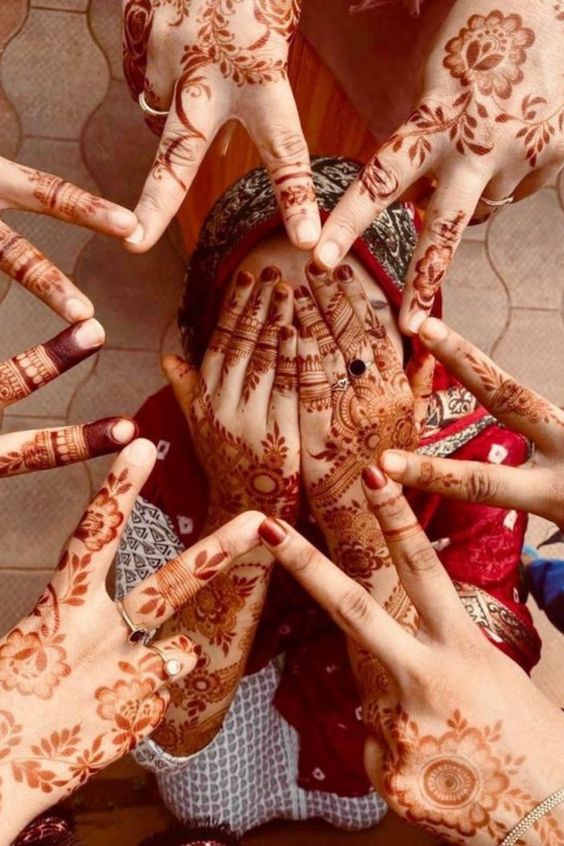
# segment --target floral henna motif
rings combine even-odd
[[[107,485],[102,488],[87,509],[74,533],[74,537],[81,541],[90,552],[98,552],[105,546],[115,540],[124,518],[119,506],[118,497],[124,494],[131,488],[131,484],[127,481],[128,471],[124,469],[118,478],[111,472],[108,477]]]
[[[119,748],[121,755],[133,748],[141,737],[145,736],[160,723],[166,708],[165,700],[156,691],[156,683],[154,679],[143,675],[139,676],[140,667],[136,668],[126,662],[119,662],[119,668],[128,678],[120,680],[111,687],[101,687],[96,690],[95,697],[98,703],[97,712],[101,719],[112,723],[111,736],[111,743]],[[153,656],[144,656],[149,661],[153,661]]]
[[[332,551],[336,561],[347,574],[368,589],[370,589],[373,573],[380,569],[391,564],[389,552],[384,542],[376,548],[374,544],[375,539],[381,539],[378,523],[373,515],[359,502],[353,499],[349,505],[331,509],[326,512],[324,520],[338,540]]]
[[[439,483],[448,489],[458,486],[458,481],[452,473],[442,473],[434,468],[433,462],[428,461],[421,461],[418,483],[422,488],[428,488],[434,484]]]
[[[398,189],[399,185],[397,177],[387,168],[383,165],[378,157],[374,156],[363,169],[359,177],[360,189],[360,194],[367,193],[371,201],[375,203],[383,199],[387,199],[393,196]]]
[[[415,295],[410,304],[410,309],[418,309],[429,310],[442,283],[453,254],[453,248],[449,246],[430,245],[416,264],[413,284]]]

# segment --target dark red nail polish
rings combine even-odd
[[[263,269],[262,273],[261,271],[260,281],[265,283],[275,281],[280,278],[281,274],[279,269],[275,267],[271,266]]]
[[[310,298],[310,293],[308,289],[304,286],[300,286],[294,289],[294,297],[298,299]]]
[[[289,291],[284,287],[280,286],[275,288],[274,295],[274,302],[281,303],[287,301],[289,297]]]
[[[269,517],[259,526],[258,533],[261,539],[263,539],[269,546],[279,546],[286,537],[287,533],[284,527],[279,524],[274,518]]]
[[[362,469],[362,479],[367,487],[372,490],[379,490],[386,486],[386,477],[377,467],[369,466]]]
[[[252,274],[248,272],[244,271],[240,271],[237,276],[236,283],[237,287],[243,288],[251,286],[254,282],[254,278]]]
[[[316,277],[324,276],[326,274],[326,270],[315,262],[314,260],[309,262],[307,269],[310,274]]]
[[[343,264],[336,268],[334,274],[336,279],[341,282],[348,282],[354,277],[354,273],[352,269],[349,265]]]

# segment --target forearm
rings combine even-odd
[[[152,737],[171,754],[182,756],[194,754],[209,744],[220,730],[245,669],[266,596],[273,560],[266,550],[258,548],[255,552],[240,558],[226,571],[217,575],[198,595],[196,599],[176,615],[167,633],[181,633],[190,638],[199,654],[198,664],[192,673],[176,685],[171,685],[171,702],[164,720]]]

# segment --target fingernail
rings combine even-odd
[[[86,349],[94,348],[103,345],[105,338],[105,333],[101,324],[96,319],[90,319],[80,325],[76,330],[75,337],[81,348]]]
[[[412,315],[409,320],[408,325],[409,330],[417,335],[422,324],[427,318],[427,313],[422,311],[418,311]]]
[[[274,298],[275,302],[280,303],[287,301],[290,295],[290,293],[286,286],[280,285],[275,288],[274,293]]]
[[[379,490],[386,486],[386,478],[379,468],[372,466],[363,468],[362,473],[362,479],[367,487],[372,490]]]
[[[300,299],[309,298],[310,294],[308,289],[304,286],[300,286],[294,289],[294,297]]]
[[[133,212],[126,209],[117,209],[109,211],[109,221],[117,230],[128,231],[135,227],[137,223],[136,215]]]
[[[320,235],[320,228],[319,224],[309,219],[305,219],[298,222],[295,230],[296,240],[298,244],[310,247],[316,243]]]
[[[134,230],[129,236],[124,239],[127,243],[132,244],[138,244],[142,242],[144,238],[144,230],[141,224],[137,222],[137,225]]]
[[[134,436],[137,428],[133,420],[121,419],[111,428],[111,433],[114,440],[118,443],[124,444],[130,442]]]
[[[316,263],[313,259],[308,264],[307,268],[309,273],[315,277],[319,277],[324,276],[326,272],[325,268]]]
[[[286,537],[287,533],[284,527],[279,524],[274,518],[268,518],[259,526],[258,533],[260,538],[266,542],[269,546],[277,546],[282,543]]]
[[[156,453],[155,447],[148,439],[138,438],[127,448],[127,458],[131,464],[145,465]]]
[[[275,281],[280,278],[281,274],[278,268],[270,266],[263,269],[260,276],[260,281],[265,283]]]
[[[75,298],[70,298],[65,302],[64,315],[67,320],[71,322],[74,322],[88,319],[93,314],[93,307],[89,302]]]
[[[243,288],[248,287],[254,283],[254,278],[252,274],[246,271],[240,271],[237,276],[236,281],[236,286]]]
[[[348,265],[344,264],[337,267],[334,274],[338,281],[343,282],[348,282],[353,278],[354,274],[352,268]]]
[[[325,267],[333,268],[338,262],[341,257],[341,248],[335,241],[327,241],[319,247],[317,254],[318,258]]]
[[[438,341],[443,340],[447,335],[448,330],[443,322],[435,318],[429,318],[424,322],[424,327],[421,332],[421,337],[425,338],[429,340]]]
[[[387,451],[382,456],[380,460],[382,467],[386,472],[391,474],[395,473],[400,474],[404,472],[407,468],[407,459],[402,455],[392,451]]]

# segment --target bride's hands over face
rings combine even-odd
[[[299,499],[299,472],[300,450],[298,425],[296,353],[297,335],[292,326],[293,308],[292,288],[282,282],[278,268],[266,267],[257,281],[249,272],[238,272],[227,292],[217,326],[199,372],[174,357],[165,359],[165,369],[189,424],[197,453],[208,480],[210,491],[208,524],[214,527],[248,508],[278,515],[292,522],[296,518]]]
[[[528,461],[518,468],[492,463],[484,463],[425,457],[411,452],[387,452],[382,459],[382,466],[391,477],[405,485],[417,487],[457,499],[532,512],[552,521],[564,529],[564,412],[531,390],[522,386],[468,341],[436,319],[429,319],[422,326],[419,337],[427,347],[476,397],[502,424],[528,438],[535,447]]]
[[[122,417],[113,417],[89,423],[58,428],[6,433],[0,436],[0,478],[61,466],[114,452],[130,441],[135,436],[135,425],[133,421]],[[104,342],[104,330],[96,320],[90,319],[69,327],[54,338],[0,363],[0,412],[25,398],[99,350]]]
[[[268,169],[290,240],[299,248],[311,249],[319,238],[320,222],[312,179],[307,146],[287,74],[288,49],[299,20],[302,0],[130,0],[124,0],[124,66],[126,77],[135,96],[143,92],[149,105],[158,110],[170,110],[167,118],[150,121],[163,136],[136,210],[140,225],[130,242],[132,251],[146,251],[158,240],[181,204],[215,135],[225,123],[234,118],[243,123]]]
[[[560,751],[564,742],[564,715],[538,691],[524,672],[486,639],[464,610],[453,585],[398,487],[373,466],[364,472],[364,492],[382,530],[403,587],[420,617],[416,632],[407,632],[370,595],[288,526],[269,519],[258,529],[264,544],[330,614],[359,648],[356,670],[363,702],[363,718],[370,734],[365,753],[367,771],[377,790],[399,815],[451,843],[499,844],[506,833],[547,796],[564,786]],[[541,819],[528,834],[527,843],[560,846],[564,841],[564,815],[561,807]]]
[[[353,242],[379,212],[401,196],[421,175],[435,175],[438,184],[427,210],[425,224],[409,268],[400,320],[402,330],[414,334],[430,310],[467,224],[473,218],[484,219],[494,210],[480,201],[481,195],[495,201],[514,195],[518,200],[543,187],[564,165],[564,91],[561,83],[564,70],[564,4],[539,0],[515,0],[502,4],[489,0],[477,5],[469,0],[457,0],[443,25],[426,66],[421,100],[406,122],[384,143],[336,207],[325,225],[314,256],[322,264],[333,267],[344,257]]]
[[[169,700],[167,684],[174,669],[176,680],[189,673],[197,663],[190,640],[183,635],[155,641],[163,656],[139,641],[131,642],[127,626],[106,591],[105,582],[130,510],[155,461],[155,448],[149,441],[137,440],[122,451],[97,496],[93,499],[68,543],[52,579],[28,617],[0,640],[0,797],[3,823],[0,844],[8,844],[30,818],[72,791],[110,763],[124,755],[162,720]],[[138,626],[148,631],[155,629],[192,598],[215,574],[256,545],[260,515],[245,514],[167,564],[132,590],[122,601],[127,615]]]
[[[89,193],[57,176],[32,169],[0,157],[0,210],[15,209],[43,214],[119,238],[129,237],[138,222],[133,212]],[[4,222],[0,220],[0,269],[44,302],[62,318],[72,323],[92,317],[94,313],[93,304],[67,277],[31,244]]]

